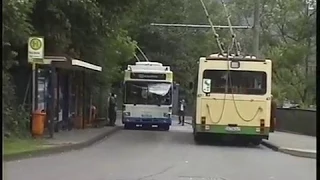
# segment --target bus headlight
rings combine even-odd
[[[126,116],[130,116],[130,112],[123,112],[123,116],[128,117]]]

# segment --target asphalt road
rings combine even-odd
[[[83,150],[73,151],[61,154],[4,163],[4,179],[9,180],[120,180],[316,180],[316,160],[296,157],[273,151],[263,146],[257,147],[244,147],[209,145],[197,145],[193,142],[191,126],[187,125],[183,127],[175,124],[169,132],[161,131],[129,130],[121,130],[109,138]]]

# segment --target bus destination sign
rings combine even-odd
[[[146,79],[161,80],[166,80],[166,74],[159,74],[143,73],[131,73],[130,76],[131,79]]]

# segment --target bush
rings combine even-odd
[[[6,134],[10,133],[16,136],[25,136],[28,132],[29,127],[28,129],[27,123],[29,118],[29,114],[27,110],[26,111],[22,105],[18,105],[16,100],[15,93],[15,88],[11,80],[12,78],[10,74],[5,70],[2,70],[2,77],[3,83],[2,88],[2,95],[3,99],[2,103],[2,108],[3,116],[2,114],[3,127]]]

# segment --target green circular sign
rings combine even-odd
[[[39,50],[42,46],[42,44],[41,40],[37,39],[38,38],[33,38],[32,40],[31,38],[30,45],[31,49],[35,50]]]

